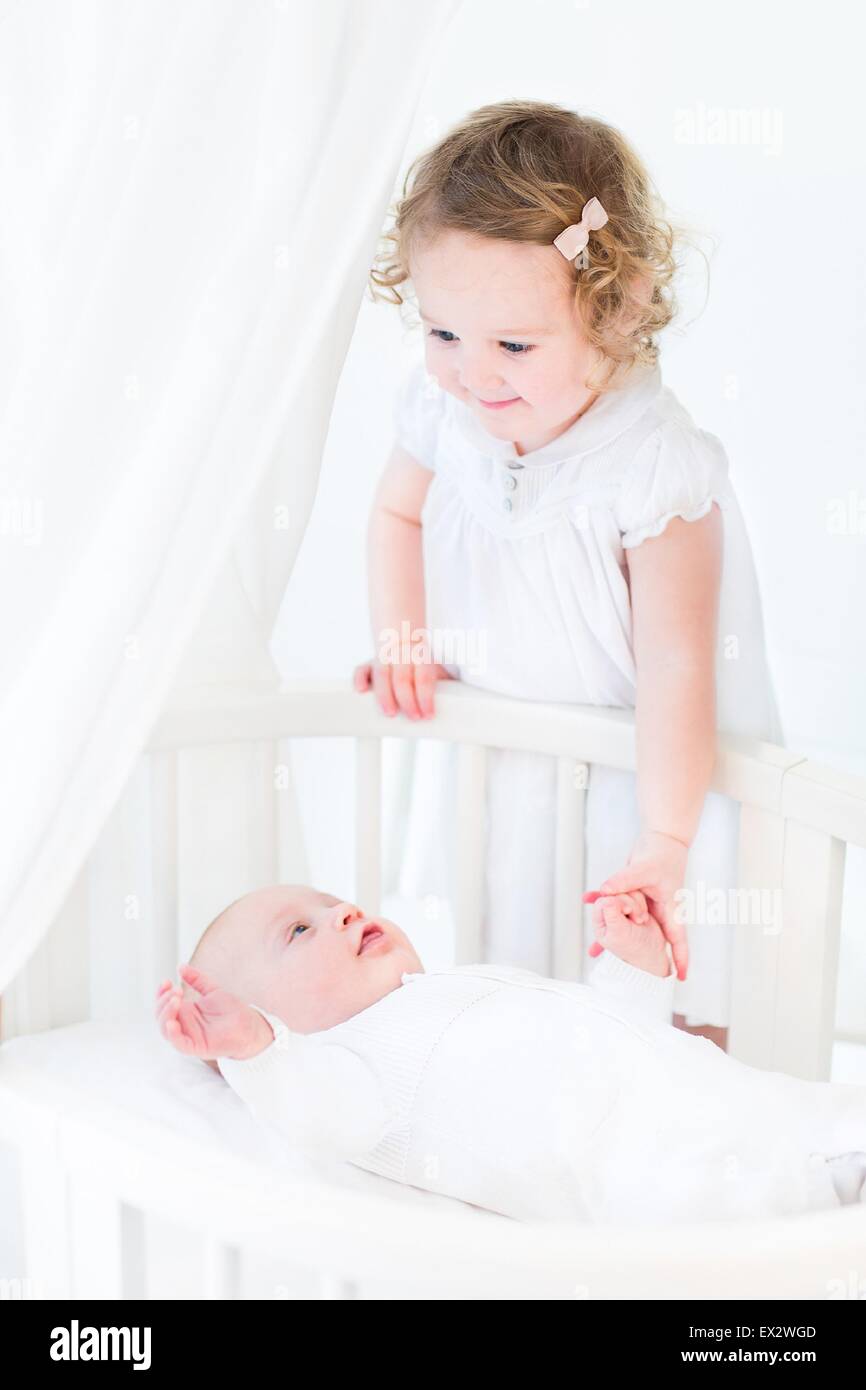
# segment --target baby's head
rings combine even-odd
[[[423,967],[408,938],[396,925],[381,917],[369,918],[359,907],[305,886],[277,885],[246,894],[223,910],[202,934],[189,961],[234,995],[278,1016],[291,1030],[305,1034],[333,1027],[372,1005],[400,985],[403,972],[422,972]]]
[[[503,439],[545,442],[566,427],[596,394],[622,385],[632,368],[655,366],[659,349],[652,336],[672,320],[677,304],[669,287],[677,268],[673,249],[680,234],[662,214],[662,205],[640,158],[619,131],[603,122],[549,103],[505,100],[474,111],[410,165],[396,209],[370,276],[372,297],[403,305],[397,286],[410,280],[424,326],[427,369],[440,385],[468,405],[488,432]],[[590,232],[585,270],[565,258],[552,242],[568,225],[579,222],[585,204],[595,196],[609,217],[604,227]],[[511,402],[493,410],[484,402]]]

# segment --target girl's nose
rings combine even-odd
[[[486,400],[496,399],[502,388],[502,381],[501,376],[497,377],[488,372],[477,372],[473,373],[464,373],[461,384],[466,391],[474,397]]]

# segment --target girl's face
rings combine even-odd
[[[424,327],[427,370],[443,388],[468,405],[484,428],[496,438],[513,441],[519,454],[541,447],[565,431],[598,396],[584,385],[589,373],[602,358],[586,340],[573,302],[573,271],[557,248],[497,240],[450,230],[419,246],[409,265]]]

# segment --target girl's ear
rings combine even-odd
[[[633,300],[637,302],[637,309],[624,312],[620,324],[621,330],[624,336],[629,336],[640,324],[642,317],[642,309],[650,304],[653,290],[652,281],[648,275],[637,274],[630,280],[629,287]]]

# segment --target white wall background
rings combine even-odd
[[[866,408],[864,401],[866,284],[862,251],[866,185],[861,102],[862,23],[857,12],[835,0],[823,6],[735,1],[714,9],[673,0],[649,6],[630,0],[548,0],[528,6],[515,0],[465,0],[421,97],[405,163],[473,107],[508,97],[551,100],[611,121],[634,143],[674,217],[698,230],[711,266],[692,256],[681,292],[682,317],[663,334],[662,375],[701,426],[722,438],[750,533],[762,589],[770,658],[789,747],[838,768],[866,774],[866,652],[862,606],[866,588]],[[278,623],[274,652],[285,675],[346,675],[369,651],[363,531],[375,483],[390,447],[393,390],[409,354],[421,352],[421,329],[406,333],[398,309],[364,301],[338,392],[315,509]],[[866,867],[863,854],[849,854],[839,1021],[861,1017],[866,978]],[[322,806],[306,776],[305,812],[325,833],[338,834],[332,797]],[[833,533],[828,521],[837,500],[854,511],[846,533]]]

